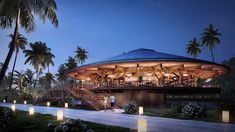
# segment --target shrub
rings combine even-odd
[[[54,130],[54,132],[73,132],[77,131],[82,132],[93,132],[93,130],[88,128],[86,124],[84,123],[79,119],[76,120],[72,119],[67,119],[67,120],[63,122],[58,126],[54,125],[51,123],[48,124],[48,127],[52,130]]]
[[[177,103],[172,103],[171,106],[171,110],[175,113],[181,113],[183,108],[183,107],[186,105],[180,102],[175,102]]]
[[[0,127],[6,127],[12,123],[13,115],[12,110],[10,108],[0,107]]]
[[[195,119],[200,118],[206,115],[206,112],[207,110],[205,106],[202,106],[196,103],[190,103],[186,105],[185,105],[182,110],[183,113],[186,118]]]
[[[132,101],[129,102],[123,106],[124,112],[124,113],[129,114],[136,114],[138,111],[138,104],[136,102]]]

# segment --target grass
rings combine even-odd
[[[51,131],[47,126],[48,123],[52,123],[56,125],[59,125],[60,122],[56,120],[56,117],[48,114],[42,114],[36,113],[35,115],[31,116],[29,116],[28,112],[21,111],[17,110],[18,111],[14,112],[14,117],[13,124],[6,128],[0,128],[0,132],[49,132]],[[96,132],[128,132],[133,131],[127,128],[124,128],[112,126],[103,125],[89,122],[82,121],[87,125],[87,127],[95,131]]]
[[[144,114],[150,116],[154,116],[170,118],[183,119],[185,119],[184,115],[181,113],[176,113],[171,110],[171,108],[145,108]],[[206,116],[199,119],[195,119],[195,120],[211,122],[216,122],[221,123],[222,121],[222,116],[221,112],[220,112],[216,110],[208,110]],[[235,124],[235,113],[233,112],[231,113],[230,114],[230,123]]]

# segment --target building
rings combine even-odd
[[[67,72],[66,75],[71,78],[82,81],[80,86],[71,89],[71,91],[77,90],[84,91],[88,91],[94,95],[92,96],[102,96],[103,92],[114,94],[117,98],[120,105],[124,104],[130,100],[134,100],[140,105],[146,105],[155,106],[165,104],[167,95],[175,95],[179,94],[183,95],[188,94],[216,94],[221,91],[220,86],[212,81],[215,77],[224,75],[229,72],[229,68],[223,65],[203,60],[196,59],[163,53],[158,52],[150,49],[138,49],[97,62],[81,66]],[[79,94],[79,91],[75,93]]]

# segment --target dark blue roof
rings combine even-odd
[[[212,63],[212,62],[186,57],[175,55],[164,53],[154,51],[156,50],[148,49],[147,49],[142,48],[138,49],[124,53],[120,55],[105,59],[102,61],[89,64],[83,66],[92,65],[107,64],[125,62],[137,62],[154,61],[169,61],[186,62],[195,62],[208,63]]]

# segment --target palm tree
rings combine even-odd
[[[24,37],[22,36],[24,35],[18,34],[16,43],[15,44],[15,53],[16,51],[15,56],[13,67],[12,69],[11,82],[10,80],[9,91],[11,88],[13,80],[13,76],[14,72],[17,59],[18,55],[20,49],[24,50],[26,45],[28,44],[26,43],[28,43],[26,38]],[[14,39],[14,36],[11,34],[9,35],[12,40]],[[12,44],[11,42],[10,44]],[[10,45],[9,46],[10,48]]]
[[[49,48],[45,45],[47,44],[40,41],[37,42],[33,43],[30,43],[30,48],[32,49],[26,50],[24,51],[26,59],[25,64],[29,63],[30,64],[35,68],[37,74],[36,79],[37,82],[39,75],[42,71],[44,69],[49,65],[49,63],[48,59],[52,59],[54,55],[50,52],[50,48]],[[36,85],[36,81],[34,84],[34,88]],[[53,62],[52,60],[49,62]]]
[[[75,57],[82,66],[85,62],[85,61],[88,57],[87,56],[88,52],[84,49],[79,46],[77,46],[77,48],[75,52],[76,53]]]
[[[51,88],[51,84],[55,82],[55,78],[54,80],[55,76],[53,74],[49,73],[45,73],[45,76],[41,77],[40,80],[40,85],[45,87],[46,89],[50,89]]]
[[[34,83],[35,80],[33,78],[34,74],[35,74],[32,70],[28,69],[25,71],[25,75],[27,82],[28,87],[32,87]]]
[[[58,81],[62,82],[62,86],[64,86],[64,82],[68,79],[67,78],[65,74],[66,68],[65,64],[62,64],[59,66],[58,73],[55,74],[57,78]]]
[[[14,88],[17,89],[22,93],[24,92],[26,87],[27,87],[26,77],[25,77],[24,73],[20,72],[15,70],[14,72],[14,76],[13,83],[16,87]]]
[[[214,29],[213,25],[211,23],[208,28],[205,28],[203,34],[201,34],[202,36],[202,42],[203,46],[208,47],[211,52],[212,60],[214,63],[214,55],[213,51],[217,43],[218,45],[220,42],[219,36],[221,36],[221,35],[218,31],[218,29]]]
[[[30,33],[34,31],[36,27],[35,22],[35,17],[33,16],[38,16],[43,22],[47,19],[46,18],[50,20],[52,24],[56,27],[58,27],[58,23],[57,16],[55,12],[57,8],[57,6],[54,0],[1,0],[0,3],[0,27],[4,28],[11,28],[15,25],[13,36],[13,38],[10,43],[9,51],[6,58],[3,66],[0,73],[0,86],[4,77],[8,66],[14,51],[18,36],[20,27],[24,29],[27,33]]]
[[[196,58],[199,53],[201,53],[200,45],[198,41],[197,42],[196,38],[192,38],[194,39],[190,40],[188,44],[186,50],[187,48],[187,53],[193,56],[193,58]]]
[[[66,66],[68,70],[70,70],[77,67],[77,64],[76,59],[70,56],[69,55],[69,60],[68,58],[67,63],[65,63]]]

